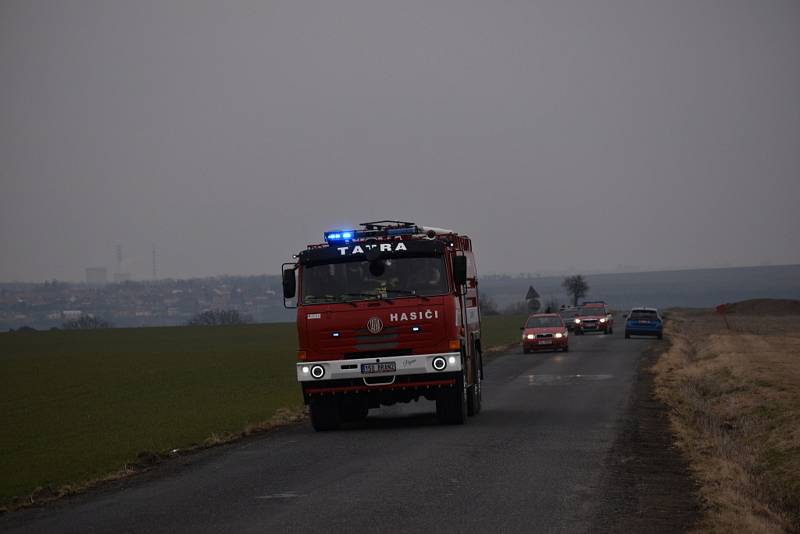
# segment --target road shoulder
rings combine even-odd
[[[618,424],[617,436],[605,460],[606,467],[604,479],[600,487],[602,505],[596,514],[592,532],[629,532],[670,533],[687,531],[697,524],[700,515],[696,484],[691,475],[688,463],[676,445],[670,427],[667,407],[656,396],[653,367],[665,347],[659,345],[643,353],[639,360],[636,378],[623,415]]]

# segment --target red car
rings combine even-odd
[[[525,325],[521,329],[523,332],[521,341],[523,353],[527,353],[537,350],[559,350],[568,351],[568,330],[559,314],[543,314],[533,314],[527,320]]]
[[[590,331],[600,332],[607,334],[612,334],[614,321],[613,316],[604,304],[596,304],[588,304],[579,308],[577,317],[575,319],[575,335],[581,335]]]

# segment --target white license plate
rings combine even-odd
[[[538,341],[538,344],[541,345],[548,345],[552,344],[552,340],[541,340],[543,341]]]
[[[361,364],[361,370],[362,374],[368,374],[388,372],[396,372],[396,362],[382,362],[380,363],[365,363]]]

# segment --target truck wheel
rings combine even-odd
[[[467,412],[469,416],[474,416],[480,413],[482,405],[482,390],[480,366],[480,357],[476,357],[476,363],[473,370],[473,385],[469,388],[469,392],[467,406]]]
[[[311,399],[310,406],[311,423],[315,431],[326,431],[339,429],[340,423],[340,415],[339,404],[335,397],[315,397]]]
[[[364,420],[367,417],[369,409],[368,405],[365,399],[347,399],[342,402],[340,409],[340,417],[342,422],[356,422]]]
[[[467,417],[467,390],[465,386],[464,371],[462,371],[462,375],[456,379],[456,383],[452,388],[445,390],[439,392],[436,401],[437,418],[441,424],[465,424]]]
[[[656,338],[660,340],[663,339],[663,333],[659,333]]]

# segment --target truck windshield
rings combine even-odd
[[[357,261],[311,265],[303,268],[301,282],[303,304],[314,304],[330,302],[440,295],[448,292],[448,287],[444,262],[442,257],[403,257],[381,260],[377,262]]]

